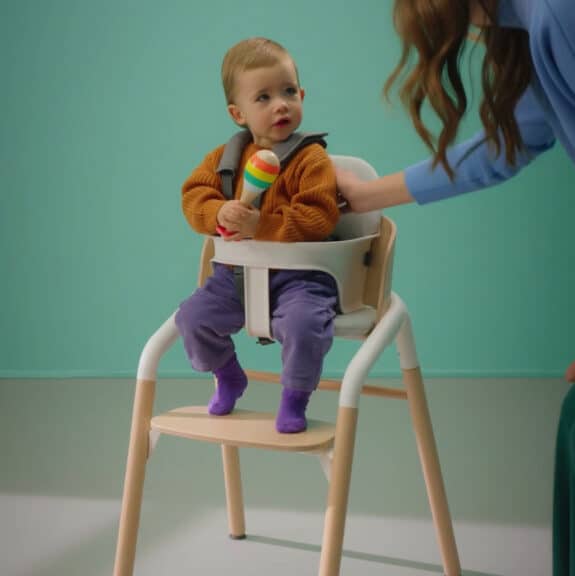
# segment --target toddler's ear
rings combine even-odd
[[[239,108],[235,104],[230,104],[227,108],[229,114],[233,121],[237,124],[241,126],[245,126],[245,119],[243,114]]]
[[[305,90],[302,88],[300,88],[300,97],[303,102],[305,95]]]
[[[565,372],[565,377],[568,382],[572,382],[575,383],[575,360],[567,369],[566,374]]]

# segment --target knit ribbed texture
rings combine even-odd
[[[264,194],[260,207],[260,222],[254,238],[258,240],[289,242],[323,240],[332,233],[339,218],[339,211],[337,206],[335,173],[330,159],[324,148],[318,144],[310,144],[298,152],[282,170],[274,184]],[[225,146],[221,146],[208,154],[182,186],[182,205],[184,214],[191,227],[200,234],[212,235],[216,233],[216,216],[225,199],[221,191],[221,180],[216,171]],[[252,143],[243,152],[235,184],[235,197],[240,198],[242,188],[244,167],[247,161],[260,147]]]

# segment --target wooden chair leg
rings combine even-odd
[[[418,450],[425,481],[436,533],[438,540],[444,569],[447,576],[460,576],[461,571],[459,559],[439,461],[435,440],[420,369],[403,369],[403,380],[407,390],[409,406],[415,432]]]
[[[242,490],[241,475],[239,455],[239,450],[236,446],[222,445],[222,456],[225,484],[229,533],[231,538],[236,539],[241,539],[245,538],[245,520]]]
[[[130,439],[124,484],[122,503],[114,569],[114,576],[132,576],[133,572],[142,498],[146,464],[149,451],[149,433],[155,393],[155,381],[145,380],[138,380],[136,388],[132,418]]]
[[[323,538],[319,570],[319,576],[338,576],[340,571],[348,499],[353,459],[358,409],[350,407],[340,407],[338,411],[333,458],[327,505],[325,516]]]

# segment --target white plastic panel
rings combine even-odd
[[[220,238],[214,238],[215,255],[212,261],[239,266],[278,269],[307,270],[321,270],[333,276],[337,283],[342,313],[348,313],[363,307],[363,293],[367,268],[364,263],[364,257],[369,251],[372,240],[376,235],[331,242],[308,242],[286,243],[245,240],[238,242],[227,242]]]

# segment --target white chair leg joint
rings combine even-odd
[[[179,336],[179,332],[175,323],[175,311],[148,340],[140,356],[137,374],[138,380],[156,380],[157,369],[161,358],[165,352],[169,349]]]
[[[148,453],[147,455],[148,459],[151,458],[153,452],[159,440],[161,433],[160,431],[153,429],[152,428],[149,432],[148,449]]]
[[[405,312],[405,317],[397,335],[396,344],[397,342],[397,351],[399,356],[400,366],[402,370],[407,370],[417,368],[419,367],[419,363],[416,350],[411,320],[407,308]]]
[[[357,408],[361,389],[366,380],[371,368],[386,347],[394,341],[402,325],[407,313],[404,303],[396,294],[392,292],[390,306],[351,360],[346,369],[342,383],[339,401],[339,407]]]
[[[329,449],[329,450],[322,452],[318,455],[319,461],[328,482],[330,482],[331,478],[331,469],[333,458],[333,449]]]

